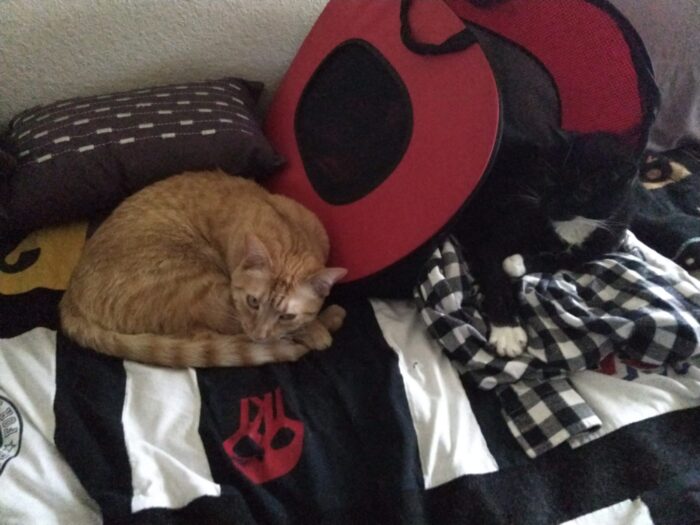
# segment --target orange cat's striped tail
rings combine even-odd
[[[198,367],[256,366],[274,362],[295,361],[309,351],[308,347],[286,340],[282,340],[270,343],[255,343],[243,335],[227,335],[214,332],[199,334],[195,337],[191,338],[145,333],[139,334],[126,334],[106,329],[92,322],[81,313],[65,296],[60,306],[61,323],[64,333],[82,346],[93,349],[101,353],[125,359],[144,363],[177,368]]]

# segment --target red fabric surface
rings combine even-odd
[[[629,46],[613,18],[601,8],[585,0],[530,1],[526,0],[511,0],[486,8],[476,7],[467,0],[444,0],[458,16],[493,31],[522,46],[539,59],[552,75],[558,87],[562,109],[562,128],[580,132],[598,131],[623,132],[633,130],[642,121],[642,101],[639,93],[638,80]]]

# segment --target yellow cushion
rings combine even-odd
[[[87,223],[83,222],[38,230],[27,236],[4,260],[0,261],[0,294],[7,295],[21,294],[37,288],[46,288],[56,290],[66,290],[70,276],[77,263],[86,240]]]

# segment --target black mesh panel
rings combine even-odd
[[[327,202],[335,205],[351,203],[370,193],[390,175],[404,154],[411,136],[412,124],[411,104],[406,87],[392,67],[374,47],[362,40],[350,40],[340,45],[322,62],[311,78],[302,95],[295,118],[295,131],[301,156],[308,178],[319,196]]]
[[[542,63],[526,50],[514,43],[481,27],[469,25],[470,29],[477,38],[487,58],[496,78],[501,98],[506,141],[511,134],[537,143],[550,138],[552,130],[559,129],[561,122],[561,110],[559,96],[554,80]]]

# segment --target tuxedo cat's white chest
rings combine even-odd
[[[583,244],[586,240],[598,227],[597,222],[577,215],[574,219],[567,221],[552,221],[553,228],[559,238],[568,244],[577,246]]]

